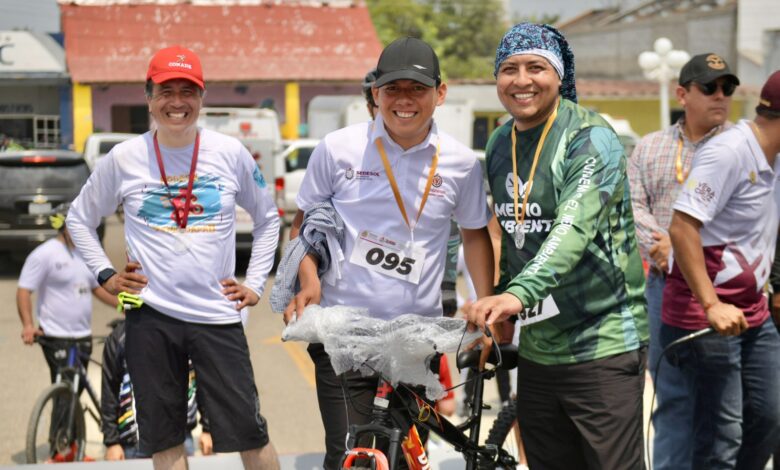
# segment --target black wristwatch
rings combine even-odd
[[[106,268],[98,273],[97,279],[100,286],[102,286],[113,276],[117,273],[114,269],[110,268]]]

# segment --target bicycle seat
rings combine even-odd
[[[499,346],[501,354],[502,363],[500,368],[506,370],[510,370],[517,367],[518,359],[518,353],[517,346],[513,344],[504,344]],[[481,350],[475,349],[467,351],[463,351],[458,354],[456,362],[458,369],[473,368],[478,367]],[[489,354],[487,362],[493,365],[498,364],[498,357],[494,347]]]

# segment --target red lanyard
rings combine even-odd
[[[155,131],[153,138],[154,147],[157,161],[162,180],[168,192],[170,202],[173,206],[173,212],[177,225],[182,229],[186,228],[190,208],[192,199],[192,193],[199,148],[199,132],[196,132],[196,135],[190,169],[187,190],[184,195],[185,203],[183,208],[177,206],[175,199],[171,194],[170,188],[168,184],[156,133]]]

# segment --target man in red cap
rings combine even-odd
[[[780,212],[780,163],[776,158],[780,150],[780,71],[776,71],[764,85],[754,121],[744,120],[714,137],[696,152],[690,172],[673,207],[674,211],[669,231],[674,255],[674,262],[663,291],[661,342],[664,347],[694,331],[712,328],[718,335],[703,336],[677,347],[671,362],[677,365],[692,385],[694,424],[692,469],[728,468],[762,469],[780,440],[780,352],[780,336],[770,318],[766,289],[777,237]]]
[[[98,165],[71,208],[67,222],[73,240],[100,284],[112,294],[127,293],[139,296],[143,305],[126,313],[126,362],[134,388],[141,451],[152,454],[155,468],[186,468],[185,439],[189,356],[197,374],[198,393],[208,405],[214,452],[240,452],[245,468],[278,469],[279,463],[262,417],[248,349],[241,322],[242,310],[259,302],[272,263],[279,229],[278,213],[261,172],[246,148],[237,139],[196,127],[204,93],[203,69],[195,52],[177,45],[157,51],[147,71],[146,92],[149,111],[156,124],[156,129],[116,146]],[[124,207],[128,265],[118,274],[94,235],[100,219],[113,213],[120,202]],[[235,211],[238,204],[254,218],[253,243],[246,281],[240,285],[235,278]]]

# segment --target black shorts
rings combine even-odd
[[[269,441],[266,422],[260,413],[260,405],[245,335],[241,324],[213,325],[189,323],[172,318],[144,305],[139,309],[129,311],[126,316],[126,359],[134,393],[141,451],[150,455],[184,443],[187,421],[188,357],[192,360],[196,375],[197,399],[210,424],[214,450],[218,452],[236,452],[264,447]]]

